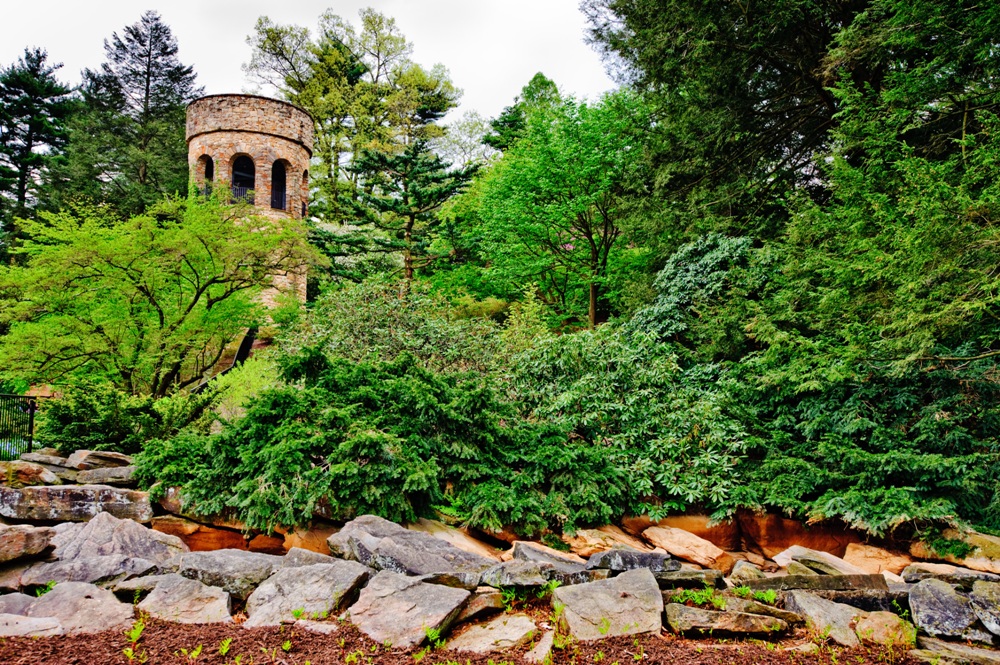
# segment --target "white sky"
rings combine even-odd
[[[83,67],[96,68],[104,59],[103,40],[136,21],[147,8],[159,12],[178,40],[180,61],[193,66],[207,94],[240,92],[249,86],[240,66],[249,60],[250,51],[245,42],[259,16],[266,15],[278,23],[302,25],[314,30],[319,14],[328,7],[357,26],[359,8],[370,6],[396,19],[400,29],[414,46],[413,60],[427,67],[439,62],[448,67],[454,83],[465,91],[459,112],[475,109],[489,118],[499,114],[538,70],[556,82],[562,92],[592,98],[614,87],[597,53],[584,43],[585,21],[578,9],[578,0],[287,0],[267,3],[261,0],[96,0],[0,0],[0,66],[13,63],[28,45],[47,49],[50,62],[63,62],[58,79],[77,85]]]

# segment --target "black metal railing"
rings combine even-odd
[[[286,191],[283,189],[273,189],[271,196],[271,208],[275,209],[284,210],[286,209]]]
[[[233,185],[232,188],[232,195],[234,200],[242,200],[253,205],[254,202],[254,193],[252,188]]]
[[[35,397],[11,395],[0,395],[0,460],[16,460],[23,453],[30,452],[33,440],[34,416],[37,409],[37,401]]]

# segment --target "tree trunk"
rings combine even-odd
[[[589,328],[593,330],[596,326],[597,322],[598,285],[592,281],[589,287],[589,313],[588,317],[589,321]]]

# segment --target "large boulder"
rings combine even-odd
[[[760,568],[750,562],[741,560],[736,562],[730,576],[730,582],[736,586],[740,586],[751,580],[764,579],[766,576]]]
[[[860,642],[853,628],[853,624],[859,619],[864,617],[866,613],[856,608],[826,600],[805,591],[793,590],[785,594],[785,609],[796,613],[804,617],[808,628],[818,634],[825,635],[839,645],[849,647],[858,646]]]
[[[232,529],[228,529],[211,526],[192,521],[185,518],[173,515],[153,517],[150,528],[158,532],[176,537],[182,540],[190,551],[213,551],[221,549],[248,549],[247,541],[242,532]]]
[[[916,629],[911,623],[902,619],[892,612],[879,611],[870,613],[858,620],[855,628],[855,632],[863,642],[875,645],[910,648],[915,644],[916,636]]]
[[[105,556],[86,556],[50,562],[37,563],[21,573],[19,582],[22,588],[40,587],[52,582],[79,582],[105,586],[112,586],[120,581],[155,571],[157,566],[155,562],[145,559],[124,554],[116,554]]]
[[[870,574],[879,574],[887,571],[898,575],[909,565],[913,562],[911,557],[902,553],[889,551],[878,547],[857,543],[848,543],[843,559],[844,561]]]
[[[69,485],[65,486],[42,486],[19,489],[0,487],[0,517],[29,521],[72,522],[86,522],[103,512],[125,519],[130,519],[143,523],[149,522],[153,515],[148,493],[100,485]]]
[[[114,629],[121,630],[126,628],[132,623],[134,615],[132,606],[118,601],[112,592],[87,583],[77,582],[58,583],[49,591],[35,600],[27,610],[25,615],[32,617],[52,618],[58,620],[67,635],[101,632]]]
[[[792,546],[797,545],[843,557],[849,543],[861,541],[858,534],[841,525],[827,524],[806,525],[799,521],[782,517],[775,514],[759,514],[742,510],[738,515],[739,530],[749,548],[763,553],[766,557],[771,558]]]
[[[677,558],[695,563],[708,568],[719,570],[726,574],[731,571],[735,563],[736,559],[712,543],[684,530],[665,526],[659,526],[646,529],[643,533],[644,538]]]
[[[506,587],[539,587],[548,583],[549,579],[548,574],[554,570],[552,564],[532,562],[520,560],[511,560],[498,563],[483,572],[481,576],[481,584],[495,588]]]
[[[714,520],[709,515],[691,514],[669,516],[658,520],[652,520],[646,515],[622,518],[621,524],[624,530],[636,536],[641,536],[646,529],[655,526],[668,527],[680,529],[706,540],[726,551],[735,551],[741,548],[741,537],[739,525],[733,520]]]
[[[331,560],[333,562],[282,568],[258,586],[248,599],[246,605],[248,617],[244,627],[274,626],[290,622],[298,618],[292,612],[299,611],[307,618],[317,615],[325,616],[337,613],[353,600],[361,586],[369,579],[370,571],[366,566],[353,561]]]
[[[78,471],[68,466],[66,458],[52,453],[53,449],[45,449],[49,452],[41,451],[29,453],[25,453],[20,456],[20,461],[26,462],[40,466],[54,474],[60,480],[64,482],[76,482]]]
[[[57,475],[42,465],[21,460],[15,461],[0,461],[0,485],[12,488],[19,488],[42,485],[57,485],[62,482]]]
[[[951,637],[990,643],[993,636],[982,627],[968,597],[958,592],[953,586],[942,580],[931,578],[918,582],[910,591],[910,607],[915,625],[931,637]]]
[[[588,568],[584,559],[573,554],[559,551],[541,544],[525,541],[516,541],[510,551],[512,559],[551,566],[544,573],[549,580],[556,580],[564,585],[584,583],[606,578],[610,575],[608,570],[599,568]]]
[[[232,622],[229,594],[219,588],[205,585],[198,581],[171,574],[160,580],[143,601],[138,604],[138,608],[154,617],[175,623],[198,624]]]
[[[316,564],[330,564],[339,561],[328,555],[305,549],[293,547],[283,556],[281,567],[286,568],[298,567]]]
[[[748,637],[768,637],[788,631],[788,624],[782,620],[769,616],[732,611],[712,611],[676,603],[666,604],[665,613],[667,623],[674,632],[689,636],[734,635]]]
[[[639,569],[622,573],[614,578],[578,585],[556,588],[552,595],[553,607],[563,607],[560,619],[566,626],[570,634],[581,640],[590,640],[621,635],[660,632],[663,601],[655,576],[647,569]]]
[[[132,458],[126,454],[110,451],[77,450],[64,460],[66,466],[80,471],[105,468],[127,467],[133,464]]]
[[[407,529],[427,534],[444,541],[449,544],[471,554],[495,561],[500,561],[500,552],[495,548],[473,537],[463,530],[452,527],[440,522],[424,518],[420,518],[417,522],[406,525]]]
[[[910,554],[917,558],[924,559],[941,559],[965,568],[996,574],[1000,574],[1000,538],[972,531],[960,531],[956,529],[948,529],[941,532],[941,537],[947,540],[958,541],[968,546],[971,551],[964,557],[960,558],[950,554],[941,555],[926,543],[922,541],[912,542],[910,548]]]
[[[467,601],[455,621],[457,623],[462,623],[477,618],[481,615],[497,612],[504,609],[503,594],[497,589],[488,586],[484,586],[476,589]]]
[[[165,572],[176,572],[185,577],[199,581],[207,585],[219,587],[241,600],[246,599],[260,583],[267,579],[281,566],[282,558],[274,555],[228,549],[209,552],[190,552],[179,555],[160,568]]]
[[[645,568],[654,572],[670,572],[680,570],[680,562],[671,558],[669,554],[652,552],[644,552],[622,547],[615,547],[592,555],[585,566],[589,569],[606,569],[616,573],[634,569]]]
[[[92,484],[107,485],[123,487],[133,487],[137,486],[138,482],[135,476],[136,470],[136,466],[124,466],[122,467],[110,467],[79,471],[77,475],[76,482],[80,484]]]
[[[987,629],[995,635],[1000,636],[1000,584],[991,582],[975,581],[970,596],[970,603],[976,615]]]
[[[790,561],[795,561],[818,573],[826,575],[866,575],[867,571],[848,563],[842,559],[829,553],[795,545],[774,557],[774,562],[786,567]]]
[[[188,552],[188,548],[180,538],[155,531],[129,519],[120,519],[108,513],[99,513],[81,528],[74,530],[58,541],[55,553],[59,559],[66,560],[84,557],[122,555],[149,560],[161,564],[180,554]]]
[[[574,554],[587,558],[599,553],[613,548],[626,549],[642,552],[650,552],[654,549],[640,539],[626,533],[620,528],[611,524],[593,529],[579,529],[571,536],[565,533],[561,537],[562,541],[566,543]]]
[[[11,593],[9,594],[0,595],[0,614],[6,614],[23,615],[27,608],[36,598],[22,593]]]
[[[0,563],[16,560],[37,555],[49,548],[52,540],[56,533],[52,528],[23,525],[8,526],[0,525]]]
[[[537,631],[534,621],[526,615],[522,614],[509,615],[505,614],[494,619],[486,624],[471,627],[460,635],[448,642],[447,648],[456,651],[463,651],[475,653],[486,653],[518,647],[529,642]]]
[[[61,624],[57,619],[44,617],[29,617],[21,615],[4,613],[0,612],[0,638],[17,637],[51,637],[65,634]]]
[[[394,648],[404,649],[418,645],[425,640],[429,631],[436,631],[443,635],[457,616],[470,594],[465,590],[425,583],[414,578],[389,571],[383,571],[375,575],[361,593],[357,602],[349,608],[350,620],[364,633],[377,642],[388,643]]]

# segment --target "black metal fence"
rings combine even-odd
[[[37,399],[33,397],[0,394],[0,460],[15,460],[23,453],[30,452],[32,445],[35,413],[37,409]]]
[[[276,189],[278,188],[272,190],[271,201],[271,206],[273,209],[286,210],[286,191],[283,189]]]

